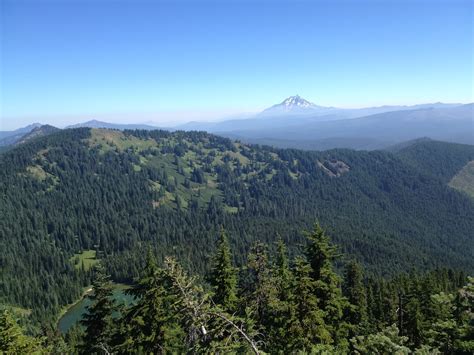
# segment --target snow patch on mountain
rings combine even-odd
[[[298,95],[288,97],[279,104],[274,105],[266,109],[259,114],[260,115],[268,116],[286,114],[284,115],[293,114],[297,115],[304,114],[310,114],[333,109],[330,107],[319,106],[303,98]]]

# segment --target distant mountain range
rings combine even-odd
[[[7,146],[16,143],[22,137],[41,125],[40,123],[34,123],[24,127],[11,131],[0,131],[0,147],[3,146]]]
[[[319,150],[338,148],[346,148],[370,150],[381,149],[409,140],[424,137],[453,142],[474,144],[473,104],[453,104],[437,103],[408,106],[385,106],[355,109],[346,109],[319,106],[304,99],[297,95],[288,98],[279,104],[275,105],[248,119],[236,119],[212,123],[196,122],[183,125],[176,128],[186,130],[202,130],[251,143],[263,144],[280,147]]]
[[[362,150],[384,149],[408,140],[424,137],[450,142],[474,144],[474,104],[456,104],[437,103],[408,106],[384,106],[354,109],[319,106],[297,95],[289,97],[278,104],[272,106],[253,116],[239,119],[231,119],[218,122],[191,122],[173,127],[162,128],[170,131],[179,130],[189,131],[194,130],[205,131],[249,143],[262,144],[285,148],[294,148],[310,150],[325,150],[335,148],[348,148]],[[152,130],[161,128],[152,125],[142,124],[118,124],[92,120],[65,127],[70,128],[85,127],[115,129],[119,130],[132,129]],[[0,132],[0,147],[14,144],[26,134],[41,125],[36,123],[14,131]]]
[[[135,129],[154,130],[160,128],[155,126],[143,124],[121,124],[111,123],[95,120],[91,120],[89,121],[68,126],[65,128],[82,128],[80,127],[96,128],[119,129],[117,130]]]

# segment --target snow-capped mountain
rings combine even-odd
[[[280,105],[280,106],[284,106],[289,109],[296,107],[305,108],[312,107],[316,107],[318,106],[302,98],[298,95],[295,96],[291,96],[284,100]]]
[[[329,111],[334,108],[328,107],[319,106],[303,98],[298,95],[294,95],[287,98],[279,104],[274,105],[262,111],[259,115],[269,116],[286,114],[284,115],[294,114],[298,115],[303,114],[309,114],[320,113],[323,111]]]

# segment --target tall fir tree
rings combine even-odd
[[[262,326],[264,332],[268,333],[268,328],[272,321],[277,301],[277,292],[269,261],[267,246],[260,242],[256,242],[252,247],[248,255],[247,268],[251,276],[246,298],[246,305],[253,314],[256,322]]]
[[[169,290],[176,296],[176,300],[170,308],[179,314],[180,322],[186,334],[185,341],[188,351],[195,353],[248,353],[253,352],[258,354],[257,342],[253,340],[255,333],[251,322],[246,319],[240,318],[221,310],[209,301],[210,296],[196,281],[196,277],[190,277],[173,258],[165,258],[165,275],[169,282]]]
[[[41,340],[36,338],[25,335],[24,331],[17,322],[9,311],[5,310],[0,315],[0,354],[39,354],[48,353],[49,349],[44,348],[41,343]]]
[[[127,352],[140,351],[146,353],[154,353],[158,354],[172,352],[170,353],[183,351],[181,344],[184,338],[184,334],[177,321],[177,315],[170,311],[176,299],[169,291],[170,287],[162,269],[158,268],[151,251],[148,251],[146,266],[141,276],[133,287],[127,291],[136,301],[124,315],[117,348],[121,352]]]
[[[343,342],[347,345],[348,325],[343,319],[344,312],[348,305],[347,299],[342,294],[341,285],[342,281],[340,276],[334,270],[333,264],[338,257],[337,247],[332,244],[329,238],[319,224],[316,224],[312,232],[306,233],[307,243],[305,254],[308,262],[311,267],[311,275],[315,282],[315,292],[319,302],[319,307],[325,311],[324,319],[336,344]]]
[[[103,267],[100,263],[95,269],[95,276],[92,289],[87,297],[92,303],[86,307],[86,312],[81,322],[85,329],[81,351],[82,353],[87,354],[103,353],[111,350],[112,328],[112,317],[115,307],[113,297],[113,288],[109,277],[105,272]]]
[[[456,299],[456,316],[458,325],[457,332],[457,338],[454,343],[454,347],[459,354],[474,354],[474,277],[469,277],[467,284],[458,291]]]
[[[454,343],[456,338],[457,326],[454,314],[455,308],[454,299],[455,299],[454,295],[441,292],[432,296],[432,307],[434,316],[431,320],[431,325],[427,332],[427,336],[429,345],[439,348],[443,353],[450,354],[454,352]]]
[[[343,287],[343,295],[347,298],[349,305],[346,310],[346,321],[351,325],[350,338],[356,334],[362,334],[366,333],[368,325],[367,306],[367,296],[366,289],[363,278],[363,271],[361,265],[354,261],[352,261],[346,265]]]
[[[318,299],[315,293],[316,289],[316,281],[311,277],[312,269],[308,262],[302,258],[296,258],[293,273],[293,281],[292,283],[293,295],[290,301],[291,310],[290,311],[290,317],[288,321],[288,329],[286,337],[288,350],[292,352],[299,350],[303,350],[310,351],[314,344],[331,344],[333,341],[330,333],[324,321],[324,312],[319,307]]]
[[[281,238],[278,238],[276,245],[277,245],[277,251],[274,266],[274,273],[276,284],[278,291],[278,296],[281,301],[285,301],[290,297],[291,291],[291,276],[292,276],[290,268],[287,248],[284,242]]]
[[[238,301],[237,292],[237,277],[236,270],[233,266],[232,261],[232,256],[225,230],[222,228],[220,233],[219,240],[217,244],[216,252],[212,260],[212,267],[209,281],[213,289],[213,294],[212,298],[215,303],[222,306],[224,310],[231,312],[234,311]]]
[[[274,297],[272,297],[272,301],[269,305],[270,314],[271,318],[267,320],[267,327],[266,332],[267,338],[266,342],[267,346],[265,350],[270,353],[274,353],[288,348],[288,328],[290,325],[292,311],[291,302],[293,285],[292,282],[293,278],[289,264],[288,254],[286,246],[282,239],[278,238],[276,245],[276,253],[272,268],[272,284],[274,288]]]

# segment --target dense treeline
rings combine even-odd
[[[474,160],[474,146],[462,144],[448,144],[441,142],[428,140],[404,148],[397,152],[397,156],[426,174],[438,177],[446,184],[455,175],[459,172],[466,162]]]
[[[245,145],[201,132],[128,131],[92,130],[86,128],[61,131],[23,144],[0,156],[0,263],[1,269],[0,302],[30,312],[32,321],[53,322],[61,307],[76,300],[81,294],[82,288],[91,283],[91,274],[79,264],[74,266],[71,258],[85,250],[94,250],[113,280],[130,282],[139,275],[144,266],[143,255],[150,246],[160,263],[169,254],[202,275],[208,272],[213,239],[221,225],[226,228],[233,251],[233,261],[237,266],[245,265],[250,246],[257,240],[267,243],[272,252],[277,233],[284,236],[291,256],[301,254],[302,230],[308,228],[315,219],[330,227],[329,231],[344,252],[360,261],[370,275],[396,275],[411,268],[430,269],[443,266],[468,271],[474,270],[472,231],[474,227],[474,202],[449,188],[435,176],[423,173],[391,153],[338,150],[323,152],[306,152]]]
[[[128,307],[114,304],[110,279],[100,265],[96,270],[90,305],[80,327],[73,328],[66,336],[66,342],[53,332],[38,339],[24,336],[8,312],[4,313],[0,320],[0,351],[53,353],[59,351],[82,354],[127,353],[159,354],[170,353],[277,353],[400,354],[472,354],[474,347],[474,279],[453,271],[439,270],[422,275],[417,273],[405,274],[389,281],[366,277],[359,263],[351,261],[345,263],[343,278],[335,270],[335,262],[341,255],[320,226],[316,225],[313,231],[305,234],[307,240],[302,256],[290,259],[284,242],[279,238],[272,253],[267,245],[258,241],[254,243],[243,266],[238,268],[232,263],[232,253],[226,234],[222,229],[210,262],[211,266],[205,280],[192,276],[173,258],[166,258],[160,268],[150,251],[145,266],[135,284],[129,291],[135,301]]]

